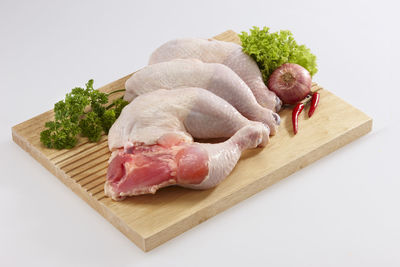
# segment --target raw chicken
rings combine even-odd
[[[242,47],[240,45],[230,42],[219,41],[212,39],[205,40],[207,39],[185,38],[187,39],[178,39],[167,42],[153,52],[148,63],[153,64],[180,58],[195,58],[207,63],[220,63],[225,65],[232,69],[249,87],[252,91],[259,104],[276,112],[278,112],[282,104],[281,100],[276,96],[274,92],[268,90],[267,86],[264,84],[262,75],[255,61],[249,56],[242,51]]]
[[[204,88],[226,100],[242,114],[249,119],[262,122],[270,127],[271,136],[275,134],[280,121],[279,115],[270,110],[259,105],[248,86],[244,83],[238,75],[225,65],[217,63],[205,63],[196,59],[177,59],[171,61],[163,62],[147,66],[134,74],[127,81],[125,85],[126,91],[124,99],[130,102],[136,96],[162,88],[167,89],[172,89],[187,86]]]
[[[157,189],[174,184],[195,189],[205,189],[213,187],[223,180],[232,170],[238,161],[243,150],[267,145],[269,138],[269,128],[261,123],[248,120],[223,99],[206,90],[199,88],[184,88],[173,90],[166,90],[162,89],[138,96],[127,106],[123,110],[120,116],[110,130],[108,138],[109,148],[113,152],[110,160],[105,187],[106,194],[116,200],[132,195],[155,193]],[[216,144],[193,143],[193,138],[205,138],[230,137],[227,141]]]

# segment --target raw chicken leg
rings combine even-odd
[[[247,84],[252,91],[259,104],[274,111],[278,112],[282,104],[281,100],[271,91],[269,91],[263,80],[262,75],[255,61],[249,56],[242,51],[242,47],[240,45],[230,42],[219,41],[212,39],[207,40],[205,39],[188,38],[184,39],[178,39],[167,42],[153,52],[148,63],[153,64],[168,61],[179,58],[195,58],[207,63],[221,63],[227,66],[237,73],[240,78]]]
[[[243,150],[260,146],[264,146],[268,143],[269,129],[264,124],[248,120],[223,99],[201,88],[184,88],[173,90],[159,90],[138,96],[127,106],[123,110],[120,116],[109,131],[109,149],[113,152],[110,160],[105,187],[106,194],[116,200],[121,199],[126,196],[153,193],[159,188],[175,184],[196,189],[205,189],[215,186],[225,178],[232,170],[238,161]],[[232,137],[226,141],[216,144],[206,144],[193,142],[192,136],[198,138]]]
[[[196,59],[177,59],[171,61],[163,62],[147,66],[132,75],[127,81],[125,85],[126,91],[124,99],[130,101],[136,96],[162,88],[167,89],[173,89],[185,86],[190,86],[203,88],[223,98],[239,111],[243,115],[249,119],[262,122],[270,127],[271,135],[274,135],[280,122],[279,115],[270,110],[259,105],[248,86],[244,83],[236,73],[226,66],[218,63],[205,63]]]

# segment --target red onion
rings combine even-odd
[[[312,81],[310,73],[306,69],[301,66],[297,64],[289,63],[285,63],[275,70],[270,76],[268,83],[268,87],[271,91],[275,92],[278,97],[282,100],[284,104],[294,104],[302,100],[310,93]]]

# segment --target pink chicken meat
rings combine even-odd
[[[169,61],[175,59],[194,58],[209,63],[220,63],[229,67],[246,83],[253,93],[259,104],[276,112],[280,110],[282,103],[275,93],[269,90],[263,81],[262,75],[255,61],[249,56],[242,51],[242,47],[240,45],[230,42],[219,41],[211,39],[185,38],[183,39],[178,39],[167,42],[154,51],[149,60],[149,65],[161,62]]]
[[[171,61],[163,62],[147,66],[132,75],[125,84],[126,91],[124,99],[130,101],[137,96],[146,93],[162,88],[167,89],[173,89],[187,86],[194,87],[199,87],[208,90],[224,99],[228,102],[247,118],[251,120],[263,122],[270,128],[271,135],[275,134],[281,119],[278,114],[268,109],[263,107],[258,103],[250,89],[235,72],[225,65],[217,63],[205,63],[196,59],[177,59]]]
[[[106,194],[116,200],[120,200],[127,196],[154,193],[160,188],[171,185],[176,185],[196,189],[205,189],[213,187],[222,181],[232,170],[238,161],[243,150],[267,145],[269,138],[269,128],[262,123],[248,120],[244,117],[225,100],[201,88],[183,88],[174,90],[166,90],[162,89],[138,96],[125,108],[110,130],[108,139],[109,147],[112,152],[109,165],[105,187]],[[197,143],[192,138],[212,138],[225,137],[230,138],[223,142],[215,144]]]

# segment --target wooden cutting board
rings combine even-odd
[[[103,190],[110,153],[107,146],[107,136],[103,136],[99,143],[89,143],[82,138],[76,148],[69,150],[55,150],[47,149],[40,144],[39,135],[44,127],[44,122],[53,119],[53,111],[49,111],[12,127],[13,140],[102,215],[145,252],[152,249],[265,188],[369,132],[372,127],[372,119],[365,114],[326,90],[321,90],[321,102],[313,118],[307,118],[306,111],[301,114],[299,121],[300,129],[297,135],[293,137],[291,122],[291,110],[284,110],[280,113],[282,121],[277,135],[271,138],[270,144],[265,148],[246,151],[229,177],[214,189],[198,191],[176,187],[170,187],[159,190],[156,194],[132,197],[120,202],[116,202],[105,196]],[[98,89],[107,92],[122,88],[129,75]],[[239,43],[240,41],[236,33],[228,30],[214,38]]]

